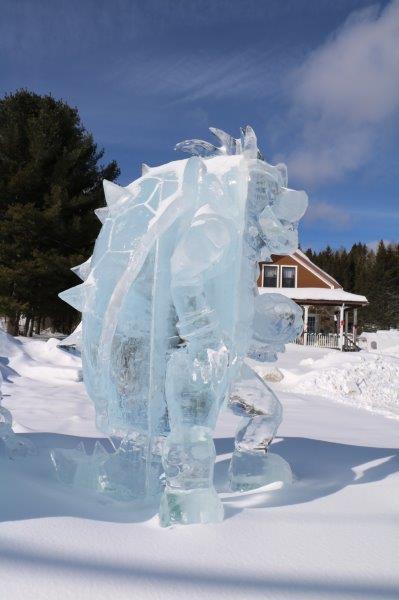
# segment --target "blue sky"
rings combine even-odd
[[[311,205],[301,227],[301,246],[317,249],[329,244],[335,247],[361,241],[369,244],[380,238],[398,241],[399,75],[399,1],[374,3],[357,0],[0,0],[0,94],[24,87],[39,93],[51,93],[78,107],[85,126],[105,150],[107,159],[116,158],[121,168],[120,183],[124,184],[138,176],[140,163],[159,164],[175,159],[174,143],[192,137],[209,139],[207,128],[214,125],[238,136],[240,125],[251,124],[256,130],[260,147],[269,162],[287,162],[291,187],[307,189]]]

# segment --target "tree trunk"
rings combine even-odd
[[[33,333],[34,321],[34,317],[32,317],[30,321],[28,335],[30,337],[32,337]]]
[[[23,335],[26,337],[28,334],[31,318],[31,317],[27,315],[25,321]]]
[[[19,335],[19,325],[20,315],[21,314],[17,313],[16,314],[10,317],[8,317],[7,322],[7,333],[13,336],[15,336]]]
[[[41,316],[37,317],[36,325],[35,329],[35,333],[38,335],[40,334],[41,328]]]

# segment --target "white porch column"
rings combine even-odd
[[[345,306],[343,303],[340,308],[339,327],[339,346],[342,351],[344,347],[344,336],[345,316]]]
[[[353,341],[356,345],[357,335],[357,327],[358,309],[356,308],[354,308],[353,313],[353,327],[352,329]]]
[[[304,345],[307,345],[308,337],[308,321],[309,305],[305,305],[304,308],[304,317],[303,315],[304,326],[303,333]]]

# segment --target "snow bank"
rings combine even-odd
[[[3,359],[7,359],[12,356],[18,353],[20,350],[21,343],[16,339],[6,333],[0,328],[0,355]]]
[[[371,352],[376,352],[380,354],[386,354],[399,357],[399,330],[395,329],[389,330],[379,330],[375,332],[363,332],[359,338],[359,344],[362,348]]]
[[[2,387],[3,405],[12,412],[14,431],[21,433],[33,430],[38,431],[48,431],[50,426],[54,432],[54,424],[57,423],[57,431],[67,432],[71,430],[79,434],[90,430],[96,433],[93,405],[89,403],[81,380],[81,359],[58,347],[59,340],[52,338],[46,341],[40,339],[20,337],[15,339],[0,330],[0,367],[4,382]]]
[[[276,391],[281,390],[310,395],[322,396],[331,400],[367,410],[391,418],[399,419],[399,358],[381,354],[369,353],[364,351],[354,354],[346,354],[333,350],[326,350],[318,349],[319,353],[312,352],[313,356],[309,356],[309,349],[305,348],[303,353],[306,357],[301,359],[300,353],[293,348],[287,351],[297,357],[297,365],[285,369],[280,367],[285,376],[282,382],[276,387]]]

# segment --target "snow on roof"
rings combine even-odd
[[[315,288],[306,287],[302,288],[259,288],[259,294],[270,293],[279,293],[294,300],[303,301],[309,301],[334,303],[335,302],[339,304],[344,303],[366,305],[368,302],[365,296],[355,294],[347,292],[342,289],[320,288]]]

